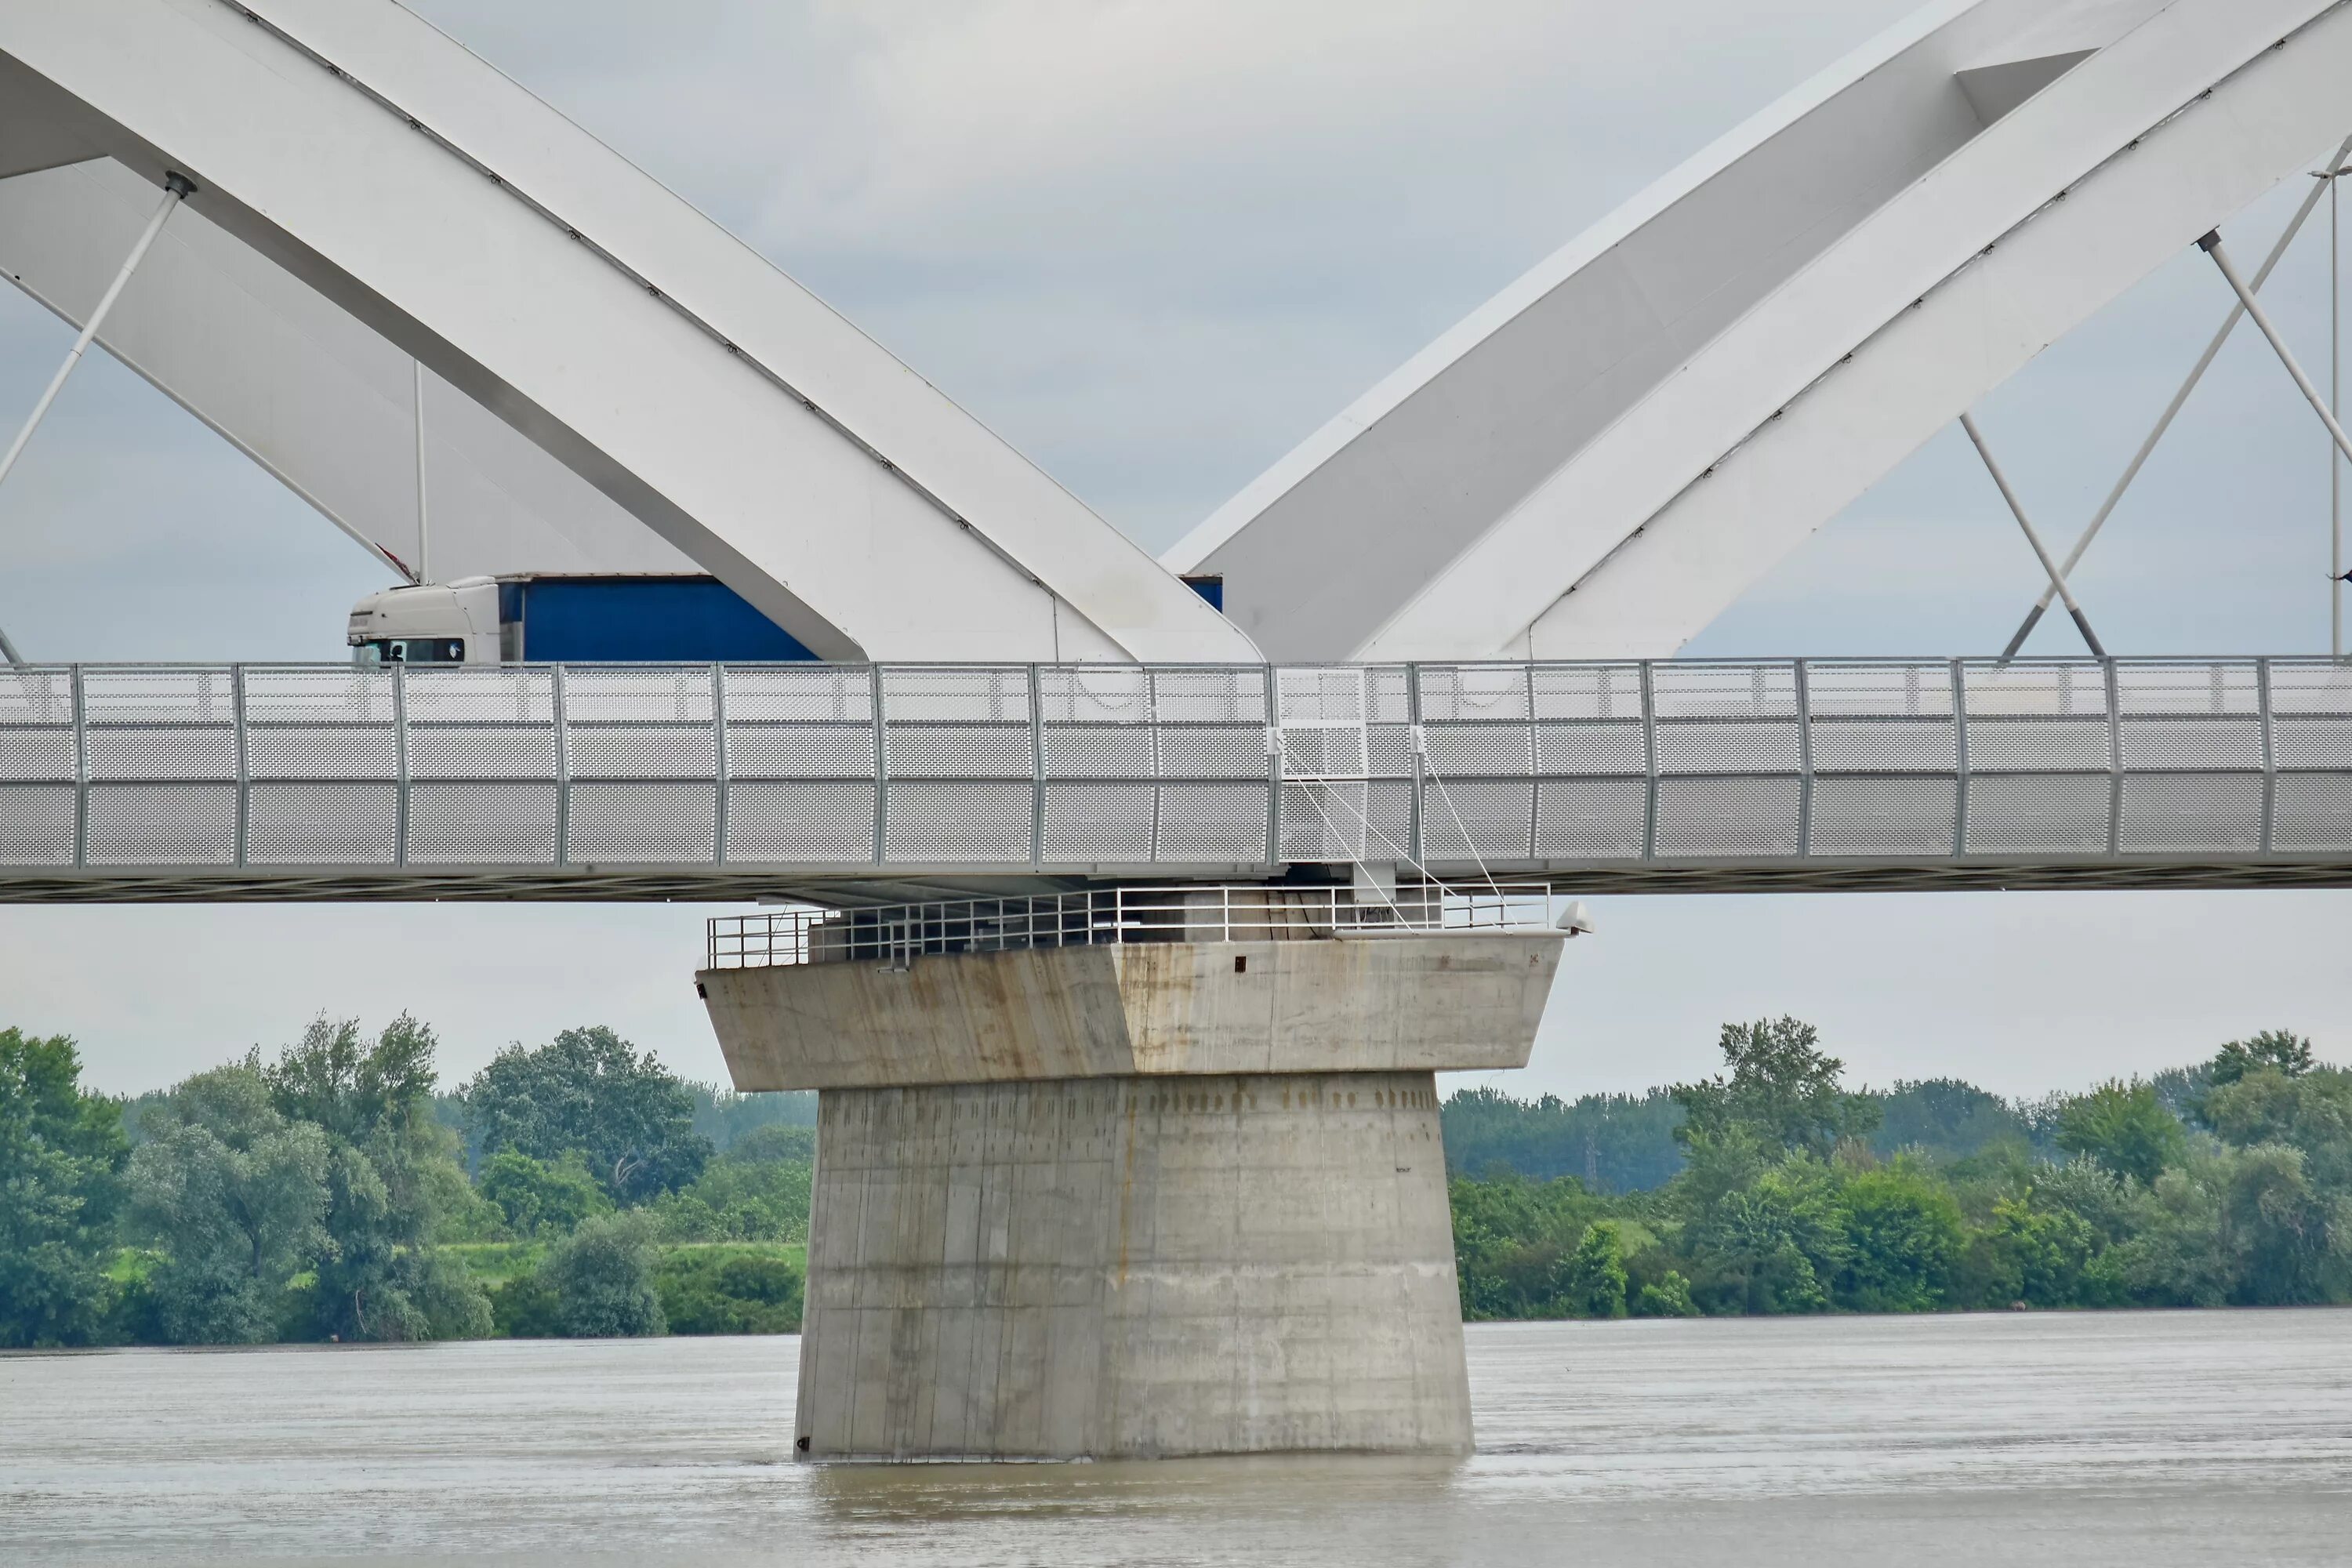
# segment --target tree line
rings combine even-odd
[[[1443,1109],[1460,1283],[1465,1315],[1477,1319],[2063,1308],[2352,1303],[2352,1072],[2316,1064],[2308,1040],[2281,1029],[2223,1044],[2206,1063],[2076,1093],[2013,1103],[1952,1079],[1899,1084],[1890,1092],[1850,1090],[1813,1026],[1788,1017],[1723,1026],[1722,1074],[1637,1095],[1524,1102],[1483,1089],[1453,1095]]]
[[[0,1029],[0,1346],[413,1340],[491,1336],[780,1331],[798,1327],[814,1135],[813,1095],[737,1096],[686,1083],[604,1026],[569,1029],[539,1047],[510,1047],[456,1091],[439,1092],[433,1031],[405,1016],[369,1037],[355,1021],[319,1019],[271,1060],[258,1052],[127,1101],[85,1090],[73,1041]]]
[[[683,1081],[606,1027],[571,1028],[539,1047],[510,1046],[462,1086],[440,1089],[432,1030],[404,1016],[371,1037],[353,1021],[318,1020],[272,1059],[257,1052],[129,1100],[86,1090],[73,1041],[0,1029],[0,1347],[788,1331],[799,1326],[815,1136],[813,1095],[735,1095]],[[2208,1062],[2074,1094],[2012,1102],[1952,1079],[1852,1090],[1811,1026],[1784,1018],[1724,1026],[1722,1073],[1640,1095],[1517,1100],[1485,1088],[1453,1094],[1443,1108],[1460,1289],[1470,1319],[2352,1302],[2352,1073],[2316,1063],[2307,1040],[2280,1030],[2222,1045]]]

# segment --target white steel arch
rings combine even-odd
[[[100,340],[364,541],[396,558],[415,516],[413,363],[424,365],[436,575],[513,568],[674,569],[683,556],[714,572],[824,658],[1256,659],[1249,640],[1102,520],[814,297],[610,150],[390,0],[0,0],[0,267],[53,310],[79,321],[123,218],[175,171],[198,187]]]
[[[2050,343],[2338,139],[2352,118],[2352,8],[2331,0],[1947,0],[1929,6],[1723,140],[1507,289],[1244,491],[1162,558],[1173,569],[1223,575],[1227,610],[1276,658],[1577,658],[1671,654],[1812,531]]]
[[[428,371],[420,401],[413,356],[202,216],[185,208],[176,212],[98,335],[109,351],[209,425],[394,569],[411,576],[424,564],[414,434],[421,401],[425,426],[435,580],[516,572],[688,573],[692,561],[556,458]],[[153,205],[153,187],[121,163],[100,158],[0,180],[0,267],[21,289],[67,321],[81,326]]]

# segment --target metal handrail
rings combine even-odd
[[[1365,902],[1352,888],[1250,884],[1137,886],[838,910],[797,907],[708,921],[706,969],[779,967],[835,962],[873,962],[903,966],[919,954],[961,954],[1066,947],[1167,942],[1226,943],[1286,940],[1349,940],[1468,932],[1558,935],[1570,900],[1541,882],[1453,887],[1407,885]]]
[[[2067,855],[2117,859],[2219,848],[2240,854],[2352,854],[2352,663],[2313,659],[1623,661],[1339,666],[31,666],[0,670],[0,868],[511,865],[551,868],[921,865],[1061,871],[1157,865],[1223,877],[1360,859],[1427,867],[1673,864],[1715,858],[1938,859],[2039,853],[2043,821],[2068,820]]]

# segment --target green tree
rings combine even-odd
[[[538,1276],[554,1296],[557,1321],[564,1335],[582,1338],[624,1337],[664,1334],[667,1330],[654,1278],[657,1256],[649,1226],[639,1214],[592,1217],[551,1249]]]
[[[1846,1252],[1835,1286],[1839,1304],[1864,1311],[1929,1311],[1944,1304],[1950,1271],[1966,1241],[1966,1227],[1958,1206],[1947,1186],[1916,1168],[1900,1161],[1893,1165],[1858,1173],[1846,1179],[1839,1196],[1845,1221]]]
[[[1944,1159],[1962,1159],[1976,1155],[1996,1142],[2026,1138],[2026,1125],[2004,1100],[1958,1079],[1938,1079],[1916,1081],[1898,1081],[1892,1091],[1881,1097],[1882,1119],[1871,1144],[1875,1152],[1885,1157],[1911,1148]]]
[[[1683,1241],[1702,1273],[1693,1290],[1714,1310],[1762,1314],[1822,1311],[1831,1306],[1830,1284],[1846,1266],[1849,1248],[1836,1173],[1823,1162],[1805,1153],[1791,1153],[1762,1170],[1752,1182],[1725,1192],[1685,1224]]]
[[[2031,1191],[2025,1195],[1998,1201],[1973,1249],[1979,1254],[1978,1300],[1965,1304],[1994,1309],[2019,1300],[2036,1307],[2050,1308],[2080,1304],[2083,1273],[2098,1242],[2090,1223],[2069,1208],[2047,1206]]]
[[[674,1334],[760,1334],[794,1332],[801,1327],[803,1281],[799,1271],[786,1258],[772,1254],[749,1254],[720,1247],[680,1247],[663,1254],[656,1272],[656,1286],[668,1331]]]
[[[2224,1225],[2223,1200],[2229,1173],[2227,1150],[2200,1154],[2193,1149],[2181,1163],[2164,1168],[2151,1184],[2126,1188],[2119,1239],[2093,1258],[2085,1271],[2085,1292],[2099,1301],[2151,1306],[2217,1307],[2229,1303],[2238,1273]]]
[[[648,1207],[663,1237],[676,1241],[708,1242],[741,1241],[792,1242],[806,1239],[814,1174],[814,1128],[770,1124],[754,1131],[709,1165],[689,1187],[656,1198]]]
[[[492,1291],[494,1333],[502,1338],[538,1339],[564,1337],[560,1301],[541,1271],[536,1270],[509,1279]]]
[[[630,1203],[692,1183],[710,1157],[710,1142],[692,1130],[696,1097],[649,1052],[641,1053],[605,1026],[562,1030],[549,1045],[530,1050],[517,1045],[500,1051],[464,1090],[467,1124],[485,1156],[510,1150],[550,1163],[573,1149],[582,1151],[601,1184],[618,1202]]]
[[[1865,1136],[1877,1126],[1881,1109],[1873,1096],[1846,1093],[1842,1085],[1843,1061],[1820,1051],[1816,1027],[1786,1016],[1780,1019],[1723,1025],[1719,1045],[1730,1075],[1675,1087],[1671,1093],[1685,1112],[1685,1121],[1675,1135],[1686,1144],[1698,1137],[1719,1137],[1729,1126],[1747,1126],[1784,1149],[1826,1157],[1843,1138]]]
[[[1619,1226],[1607,1220],[1591,1224],[1560,1271],[1559,1296],[1570,1313],[1578,1317],[1612,1319],[1627,1316],[1627,1276]]]
[[[2208,1066],[2208,1083],[2214,1087],[2235,1083],[2252,1072],[2268,1069],[2292,1079],[2311,1071],[2315,1064],[2310,1041],[2287,1030],[2263,1030],[2242,1041],[2226,1042]]]
[[[1699,1310],[1694,1302],[1688,1282],[1679,1271],[1668,1268],[1657,1282],[1643,1286],[1633,1308],[1634,1315],[1644,1317],[1690,1317],[1699,1315]]]
[[[2063,1150],[2095,1159],[2116,1173],[2149,1186],[2165,1168],[2179,1162],[2186,1149],[2186,1132],[2179,1120],[2161,1105],[2151,1085],[2138,1079],[2127,1084],[2113,1079],[2087,1094],[2069,1098],[2059,1106],[2056,1142]]]
[[[2308,1180],[2303,1151],[2280,1143],[2257,1143],[2239,1152],[2229,1163],[2221,1202],[2225,1234],[2237,1268],[2232,1300],[2252,1305],[2317,1304],[2340,1298],[2347,1283],[2347,1266],[2352,1266],[2352,1203],[2321,1194]]]
[[[1537,1180],[1574,1175],[1596,1194],[1651,1190],[1671,1179],[1683,1163],[1683,1153],[1673,1134],[1685,1113],[1667,1090],[1656,1088],[1643,1095],[1590,1095],[1567,1102],[1548,1094],[1534,1101],[1521,1101],[1486,1085],[1455,1091],[1442,1107],[1443,1137],[1450,1172],[1483,1178],[1507,1171]]]
[[[129,1218],[132,1232],[161,1247],[165,1256],[147,1277],[159,1326],[173,1343],[261,1342],[275,1337],[280,1294],[290,1276],[309,1267],[330,1245],[320,1221],[327,1207],[328,1140],[313,1123],[290,1121],[274,1107],[256,1058],[189,1078],[143,1117],[147,1139],[131,1155],[129,1170]]]
[[[464,1187],[456,1139],[432,1114],[436,1044],[430,1029],[404,1014],[372,1040],[363,1037],[356,1020],[316,1019],[264,1074],[280,1114],[318,1126],[329,1140],[327,1237],[310,1293],[310,1331],[322,1338],[398,1341],[481,1336],[492,1321],[488,1296],[462,1268],[439,1255],[432,1244],[441,1213]]]
[[[2273,1068],[2255,1070],[2208,1092],[2200,1105],[2200,1117],[2223,1142],[2241,1148],[2272,1142],[2287,1144],[2304,1154],[2307,1178],[2320,1191],[2341,1194],[2352,1191],[2352,1073],[2331,1068],[2318,1068],[2292,1077]]]
[[[1558,1295],[1558,1270],[1602,1205],[1573,1178],[1540,1183],[1507,1176],[1482,1182],[1456,1179],[1449,1185],[1458,1276],[1465,1314],[1473,1320],[1519,1319],[1547,1315]]]
[[[586,1169],[580,1152],[574,1149],[551,1163],[509,1149],[486,1160],[476,1183],[479,1194],[499,1210],[509,1230],[516,1236],[568,1235],[586,1217],[611,1212],[614,1205]]]
[[[0,1031],[0,1348],[85,1343],[97,1332],[123,1168],[130,1157],[117,1101],[81,1091],[77,1047],[68,1037],[31,1037],[12,1026]]]
[[[748,1137],[771,1127],[782,1126],[814,1131],[818,1099],[814,1090],[739,1092],[707,1083],[689,1082],[685,1085],[694,1101],[693,1130],[705,1137],[719,1153],[729,1152]]]

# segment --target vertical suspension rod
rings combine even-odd
[[[416,489],[417,555],[416,575],[420,583],[430,583],[432,579],[430,563],[426,435],[425,420],[425,371],[421,360],[413,360],[413,405],[415,429],[415,461]]]
[[[1960,422],[2044,570],[2053,590],[2058,595],[2093,655],[2103,659],[2107,656],[2061,571],[2032,521],[1984,438],[1971,414],[1963,412]]]
[[[173,210],[196,189],[191,181],[175,172],[166,174],[164,195],[118,272],[89,316],[75,341],[0,463],[0,484],[5,482],[72,373],[102,326],[122,291],[157,238]],[[0,653],[11,665],[21,666],[25,661],[4,633],[0,633]]]
[[[2345,172],[2341,156],[2330,167],[2326,182],[2329,198],[2330,333],[2330,405],[2340,425],[2342,365],[2340,233],[2340,184]],[[2343,657],[2343,593],[2346,572],[2343,557],[2342,502],[2343,461],[2333,449],[2329,455],[2330,477],[2330,657],[2340,660]]]

